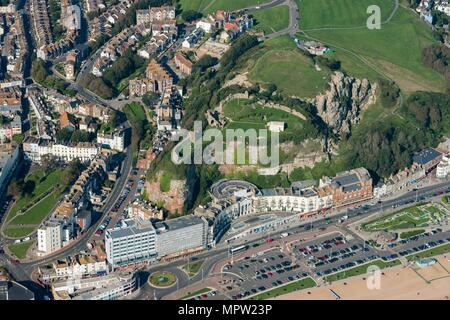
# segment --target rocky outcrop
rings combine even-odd
[[[329,89],[317,96],[312,101],[316,108],[318,114],[322,119],[333,131],[336,135],[349,135],[353,125],[359,122],[361,113],[366,107],[375,101],[375,85],[370,83],[367,79],[360,80],[346,75],[340,72],[335,72],[331,77],[329,83]]]

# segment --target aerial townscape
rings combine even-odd
[[[0,0],[0,300],[184,300],[361,300],[410,299],[449,300],[450,292],[450,0]],[[273,162],[250,160],[265,153]],[[221,149],[226,148],[227,161],[220,161]]]

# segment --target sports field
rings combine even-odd
[[[422,64],[421,55],[423,49],[435,42],[430,29],[415,13],[401,6],[394,11],[394,0],[302,0],[298,2],[301,16],[300,25],[304,33],[300,33],[299,37],[306,36],[324,43],[332,48],[336,52],[329,56],[341,61],[344,70],[357,77],[367,77],[374,79],[381,77],[394,79],[405,92],[421,90],[428,91],[444,91],[445,83],[443,76]],[[368,6],[376,4],[381,8],[383,23],[380,30],[369,30],[366,26],[366,21],[369,16],[366,12]],[[393,12],[392,18],[388,20]]]
[[[445,219],[446,215],[448,216],[449,212],[446,212],[446,209],[438,204],[433,204],[431,203],[407,208],[372,221],[362,225],[363,230],[371,232],[385,230],[394,230],[429,226],[438,224]]]

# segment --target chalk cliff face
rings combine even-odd
[[[329,84],[329,88],[325,92],[318,95],[313,99],[313,103],[317,109],[317,113],[322,119],[333,131],[333,133],[343,136],[349,135],[351,130],[352,125],[358,123],[360,119],[361,111],[371,104],[375,101],[375,85],[373,85],[366,79],[362,80],[347,76],[340,72],[335,72],[331,77]]]

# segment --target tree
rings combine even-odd
[[[62,176],[61,181],[64,186],[68,186],[81,174],[83,167],[82,163],[77,159],[73,159],[69,164],[64,171],[64,173]]]
[[[73,132],[72,130],[66,127],[58,131],[56,135],[56,140],[59,142],[67,142],[71,141],[72,136]]]
[[[23,185],[22,192],[22,196],[31,195],[35,188],[35,181],[31,180],[27,180]]]
[[[40,84],[43,84],[50,73],[47,69],[45,62],[41,59],[40,58],[33,60],[32,64],[31,75],[34,81],[35,81]]]
[[[21,179],[14,178],[10,184],[8,189],[8,193],[14,197],[16,198],[22,195],[24,183],[25,182]]]
[[[154,107],[154,106],[160,98],[160,94],[159,94],[155,92],[149,92],[145,94],[144,95],[142,98],[143,103],[147,106],[151,108]]]
[[[319,56],[317,56],[317,60],[319,63],[320,64],[326,67],[332,71],[336,71],[340,69],[341,67],[341,63],[339,60],[335,59],[330,59],[325,57]]]
[[[43,170],[45,175],[48,175],[52,169],[56,166],[56,162],[54,157],[52,155],[48,154],[47,155],[43,155],[41,159],[41,167]]]
[[[90,137],[88,132],[81,130],[78,130],[74,131],[71,137],[71,141],[76,142],[86,142],[90,141]]]
[[[387,81],[383,79],[382,78],[379,82],[381,91],[381,102],[383,106],[389,108],[394,107],[397,103],[398,99],[400,96],[400,90],[398,86],[393,82]]]
[[[108,124],[112,129],[114,129],[120,124],[120,120],[116,111],[111,110],[109,113]]]
[[[182,17],[185,22],[191,22],[199,19],[202,18],[203,15],[200,12],[192,10],[187,10],[182,12]]]
[[[198,72],[196,71],[203,72],[208,69],[208,68],[217,64],[218,63],[218,59],[207,54],[203,56],[193,65],[193,72]]]

